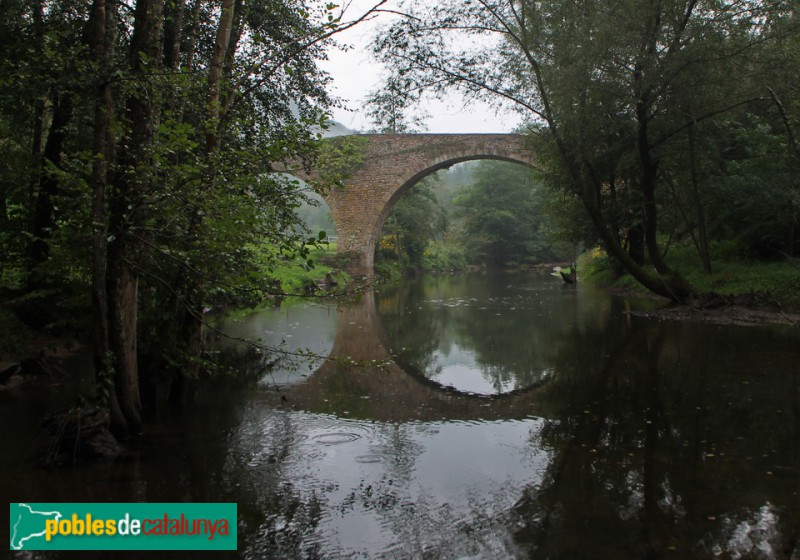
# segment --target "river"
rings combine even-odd
[[[629,312],[655,303],[618,298],[586,286],[567,286],[546,273],[486,273],[412,280],[381,288],[348,302],[293,302],[228,321],[221,328],[233,338],[255,339],[289,353],[303,349],[339,360],[282,359],[265,375],[253,373],[261,355],[250,350],[250,362],[225,358],[240,373],[201,384],[196,401],[182,410],[165,412],[150,421],[147,435],[114,463],[50,471],[34,468],[24,437],[8,439],[0,467],[9,501],[154,501],[237,502],[239,521],[239,551],[215,558],[594,558],[800,558],[800,334],[797,328],[772,326],[725,326],[640,319]],[[0,401],[0,421],[30,421],[50,400],[20,391]],[[215,347],[222,357],[244,344],[219,336]],[[74,388],[57,386],[52,393],[69,393]]]

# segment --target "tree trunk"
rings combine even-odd
[[[638,150],[640,159],[641,173],[639,185],[643,200],[643,218],[644,240],[648,255],[657,272],[662,275],[674,276],[674,272],[665,262],[657,240],[658,213],[655,195],[656,173],[658,164],[653,158],[651,151],[648,131],[649,127],[649,118],[643,101],[637,107],[638,133]]]
[[[235,0],[223,0],[222,8],[210,64],[207,85],[207,109],[205,158],[206,162],[206,171],[204,180],[203,191],[210,194],[215,188],[218,156],[220,147],[220,122],[222,79],[226,55],[234,56],[229,50],[231,35],[235,12]],[[199,358],[203,350],[202,334],[203,288],[198,278],[188,278],[186,284],[187,301],[182,323],[183,337],[188,355],[192,358]],[[190,220],[187,238],[191,240],[197,237],[197,233],[201,225],[200,215],[195,211]],[[186,376],[195,377],[200,364],[196,359],[186,364]]]
[[[244,0],[236,0],[233,9],[233,15],[231,23],[230,37],[226,49],[224,63],[224,73],[230,75],[232,71],[236,53],[245,28],[243,19],[244,15],[243,10]]]
[[[58,191],[58,180],[50,171],[50,166],[61,167],[61,157],[66,135],[66,128],[73,116],[73,91],[52,91],[52,117],[39,168],[39,178],[32,180],[32,187],[38,186],[34,208],[34,213],[31,226],[32,241],[29,247],[29,254],[31,269],[49,259],[50,249],[48,241],[55,225],[54,210],[55,212],[54,198]],[[44,6],[41,0],[35,0],[33,8],[34,30],[40,49],[44,39]],[[82,31],[81,42],[91,47],[94,22],[91,16]],[[34,131],[33,147],[34,155],[41,142],[40,132]],[[35,125],[42,127],[44,118]],[[35,282],[35,278],[29,278],[28,283]]]
[[[116,192],[110,210],[109,232],[113,235],[113,241],[109,245],[107,286],[110,348],[114,358],[114,392],[125,422],[120,435],[138,434],[142,427],[137,351],[138,272],[137,264],[141,259],[141,244],[138,238],[144,219],[144,196],[155,180],[150,150],[154,140],[160,108],[158,85],[152,79],[152,75],[159,72],[163,58],[163,20],[164,0],[138,0],[135,9],[129,61],[131,74],[142,85],[131,93],[126,103],[126,120],[130,129],[124,142],[115,179]]]
[[[694,129],[694,122],[688,128],[687,135],[688,133],[690,164],[691,180],[693,200],[698,220],[698,242],[701,260],[704,271],[710,274],[712,271],[705,213],[700,194],[699,183],[696,159]]]
[[[790,151],[796,165],[800,166],[800,144],[797,139],[793,126],[785,107],[772,88],[767,88],[779,112],[786,131]],[[795,255],[795,244],[796,232],[799,220],[798,201],[800,201],[800,193],[795,183],[793,196],[791,200],[791,218],[788,239],[788,254],[790,258]]]
[[[30,181],[31,202],[38,191],[39,183],[41,175],[40,171],[44,132],[46,127],[45,114],[47,95],[43,95],[34,102],[34,113],[32,127],[31,156],[33,164],[32,175]],[[41,0],[37,0],[33,2],[33,16],[34,22],[33,26],[36,49],[41,49],[44,44],[44,33],[43,8]],[[36,54],[41,56],[38,50]]]
[[[617,236],[609,227],[603,214],[596,201],[595,192],[588,179],[584,178],[584,184],[582,200],[587,211],[603,241],[604,246],[611,256],[617,260],[627,272],[646,288],[656,294],[676,302],[682,303],[694,292],[681,278],[672,276],[653,276],[636,263],[629,253],[623,248]]]
[[[127,425],[114,389],[112,355],[109,338],[109,322],[107,284],[108,234],[107,197],[107,183],[110,167],[114,158],[114,138],[111,129],[114,107],[110,81],[113,61],[116,21],[116,4],[107,0],[94,0],[93,6],[94,30],[93,44],[95,61],[98,69],[94,114],[93,139],[93,158],[91,182],[92,194],[92,290],[93,348],[96,383],[99,392],[106,401],[109,411],[109,416],[114,433],[128,435]]]
[[[640,48],[639,58],[635,64],[633,75],[633,88],[636,100],[635,111],[637,126],[637,149],[640,167],[639,189],[642,195],[643,207],[643,218],[642,222],[645,246],[649,257],[656,270],[661,276],[672,277],[677,276],[667,264],[659,247],[657,238],[658,216],[658,209],[655,198],[658,163],[652,152],[649,129],[654,98],[653,87],[648,81],[650,71],[657,73],[656,61],[661,23],[661,5],[656,5],[648,14]]]
[[[39,187],[36,200],[31,230],[32,240],[29,250],[29,254],[32,268],[46,261],[49,257],[49,245],[47,241],[55,224],[54,215],[54,198],[57,194],[58,184],[57,178],[50,172],[50,165],[60,168],[62,151],[66,136],[65,129],[73,114],[73,104],[69,93],[63,94],[53,93],[53,111],[52,120],[42,156],[43,160],[40,169]]]
[[[628,228],[627,235],[627,241],[628,245],[627,250],[631,257],[638,265],[642,266],[646,263],[645,256],[644,240],[643,229],[641,223],[638,223],[634,226]]]
[[[222,8],[211,60],[210,62],[207,86],[208,104],[208,115],[206,145],[206,156],[212,158],[212,163],[219,150],[219,126],[221,103],[221,81],[225,59],[230,41],[234,14],[235,0],[223,0]],[[213,189],[214,171],[212,166],[210,181]]]
[[[174,0],[168,6],[167,13],[165,20],[164,43],[164,68],[169,69],[176,69],[179,67],[180,59],[183,24],[185,6],[184,5],[184,0]]]
[[[109,256],[108,312],[109,346],[114,359],[114,396],[121,413],[124,424],[114,426],[115,434],[123,438],[139,434],[142,429],[141,402],[139,386],[137,351],[137,311],[138,275],[126,261],[125,254],[132,254],[131,248],[117,241]]]
[[[191,19],[186,36],[186,44],[187,46],[185,60],[185,65],[187,70],[191,70],[194,65],[194,59],[196,51],[202,5],[205,0],[195,0],[191,13]]]

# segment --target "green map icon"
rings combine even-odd
[[[61,520],[62,514],[57,511],[39,511],[35,510],[29,505],[22,503],[10,504],[10,520],[11,524],[10,539],[10,548],[14,550],[22,550],[33,541],[45,538],[45,523],[49,519]]]

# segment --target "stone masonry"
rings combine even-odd
[[[332,189],[324,197],[331,210],[339,234],[338,253],[351,253],[354,257],[348,271],[357,276],[372,276],[374,252],[384,222],[391,209],[407,190],[426,176],[460,162],[481,159],[503,160],[529,165],[533,164],[532,153],[524,147],[524,136],[511,134],[369,134],[363,136],[368,139],[364,161],[360,168],[346,180],[344,188]]]

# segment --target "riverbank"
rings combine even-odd
[[[262,249],[264,264],[261,272],[265,278],[269,278],[275,289],[274,295],[312,295],[321,289],[326,291],[336,287],[345,287],[350,281],[350,276],[338,267],[337,254],[337,246],[335,242],[321,242],[317,246],[310,248],[307,257],[276,258],[277,249],[269,248]]]
[[[715,324],[747,325],[774,324],[800,326],[800,266],[792,261],[772,262],[744,261],[740,259],[714,260],[712,273],[703,272],[687,255],[679,254],[672,257],[681,265],[676,267],[700,295],[683,305],[673,305],[654,310],[634,312],[632,314],[663,320],[703,322]],[[581,281],[611,290],[615,293],[657,298],[628,275],[616,276],[608,258],[602,251],[596,249],[580,256],[578,260],[579,277]]]
[[[630,315],[668,321],[699,322],[720,325],[731,325],[750,326],[770,324],[800,327],[800,309],[792,308],[784,309],[775,299],[768,303],[763,299],[771,299],[761,294],[753,293],[724,295],[713,292],[708,292],[682,305],[672,304],[656,309],[632,311]],[[598,285],[617,295],[633,295],[639,298],[650,298],[668,301],[645,291],[640,287],[632,288],[622,281],[621,285]]]
[[[699,301],[653,310],[631,312],[632,315],[660,320],[691,322],[700,322],[719,325],[730,325],[751,326],[768,324],[785,325],[796,327],[800,327],[800,312],[769,309],[761,307],[738,304],[724,299],[718,302],[705,302]]]
[[[11,366],[26,358],[62,358],[78,351],[83,347],[78,337],[64,333],[54,334],[33,327],[25,323],[11,310],[0,307],[0,372],[4,371]]]

